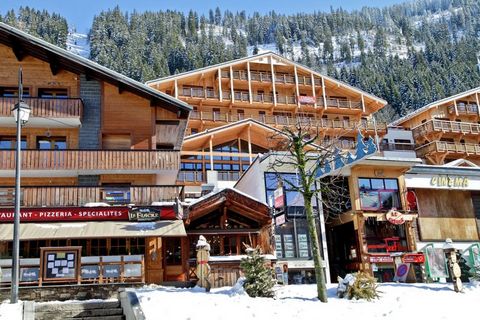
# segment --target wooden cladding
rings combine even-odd
[[[136,150],[31,150],[23,150],[21,158],[22,162],[22,170],[128,170],[179,170],[180,153],[176,151]],[[15,170],[15,150],[0,150],[0,167],[4,170]]]
[[[26,97],[22,99],[26,104],[30,106],[32,114],[30,115],[33,117],[60,118],[81,118],[83,110],[83,101],[79,98],[46,98]],[[11,110],[18,101],[18,97],[0,97],[0,116],[12,117],[12,112]]]
[[[54,207],[83,206],[88,203],[97,203],[102,202],[117,205],[123,204],[150,205],[154,202],[169,201],[175,201],[176,198],[182,196],[182,186],[147,186],[113,187],[103,187],[54,186],[50,187],[25,187],[21,189],[21,202],[23,207]],[[14,206],[14,187],[0,187],[0,205],[5,206]],[[122,191],[124,195],[121,199],[117,197],[112,199],[112,190]]]

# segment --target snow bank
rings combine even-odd
[[[19,302],[15,304],[11,304],[7,301],[5,301],[0,304],[0,319],[3,320],[22,320],[23,318],[23,303]]]
[[[157,319],[160,311],[163,319],[219,319],[240,320],[260,318],[265,319],[313,319],[326,318],[330,320],[341,319],[404,319],[408,318],[417,319],[454,319],[471,318],[480,299],[480,287],[467,284],[463,293],[455,293],[451,284],[380,284],[381,298],[371,302],[340,299],[336,297],[336,285],[329,285],[328,290],[329,301],[326,305],[316,299],[316,285],[306,285],[276,286],[276,299],[260,298],[251,298],[246,295],[239,286],[212,289],[211,293],[207,293],[201,288],[185,289],[156,286],[150,286],[139,289],[136,292],[147,320]]]

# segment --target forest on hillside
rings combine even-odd
[[[391,120],[433,101],[480,85],[479,59],[480,49],[480,0],[418,0],[382,8],[365,8],[353,12],[337,9],[326,12],[302,13],[287,15],[271,12],[267,14],[223,11],[219,8],[212,9],[206,14],[190,11],[186,13],[164,9],[154,12],[124,12],[118,7],[102,12],[95,16],[90,32],[90,59],[142,82],[161,77],[239,58],[266,48],[272,48],[280,54],[321,72],[327,74],[385,99],[390,103],[381,116]],[[0,19],[65,48],[68,25],[67,20],[57,14],[22,7],[18,12],[10,11]]]

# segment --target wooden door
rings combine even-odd
[[[146,237],[146,255],[145,263],[146,283],[154,283],[158,284],[164,281],[164,269],[163,258],[162,237]]]

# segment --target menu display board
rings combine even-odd
[[[121,273],[121,265],[106,265],[104,266],[103,267],[103,277],[108,278],[119,278]]]
[[[277,258],[283,258],[282,242],[281,237],[280,235],[275,235],[275,242],[276,252]]]
[[[45,282],[66,281],[64,282],[76,281],[80,279],[80,261],[81,247],[48,247],[46,248],[41,248],[41,267],[43,268],[42,273],[42,281]]]
[[[82,279],[94,279],[99,278],[100,273],[100,269],[98,265],[89,265],[85,266],[82,266],[81,269],[81,275]]]
[[[298,238],[299,254],[300,257],[304,257],[308,258],[309,257],[308,242],[307,234],[298,234]]]
[[[283,238],[285,250],[285,257],[287,258],[291,258],[295,257],[294,250],[293,236],[288,234],[284,234],[286,235],[283,235]]]

